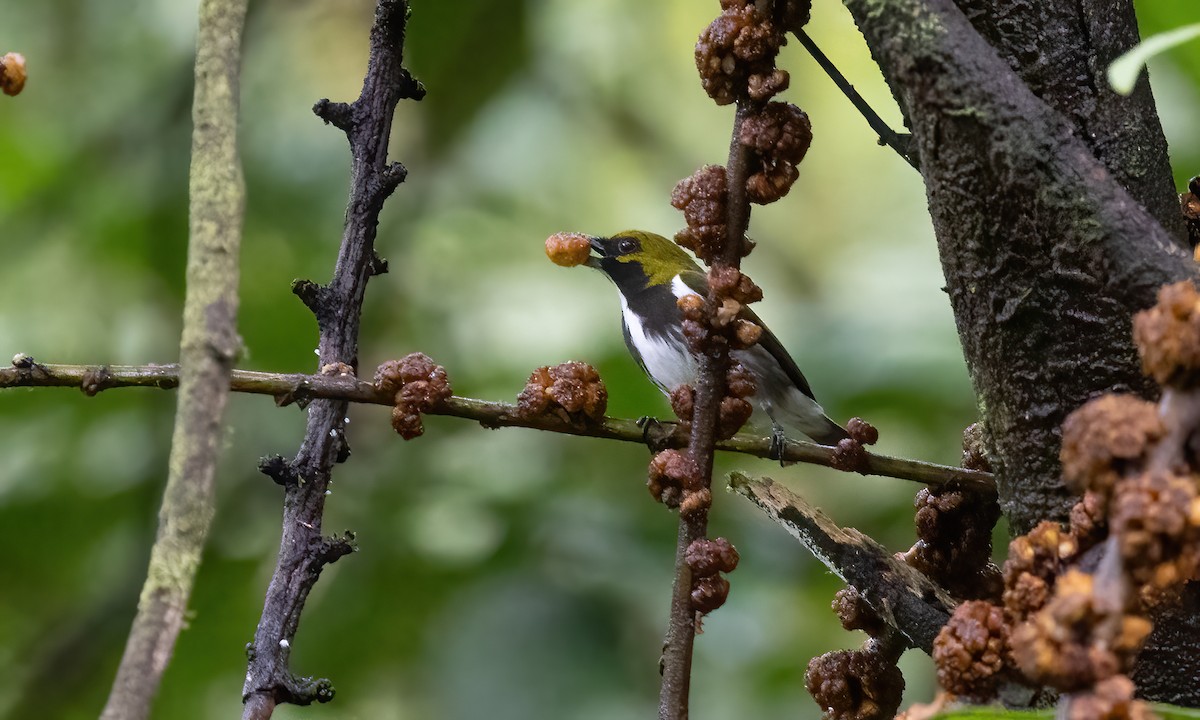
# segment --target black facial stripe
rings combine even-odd
[[[613,257],[605,257],[600,260],[603,269],[627,298],[645,289],[648,282],[647,277],[639,263],[629,262],[623,262]]]

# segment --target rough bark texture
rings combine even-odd
[[[1146,75],[1142,76],[1131,95],[1125,98],[1112,91],[1105,74],[1110,63],[1140,40],[1133,5],[1126,0],[1087,0],[1080,2],[1042,2],[1034,0],[956,0],[972,24],[1026,84],[1031,91],[1070,122],[1078,135],[1127,191],[1184,247],[1186,243],[1186,231],[1172,178],[1166,143]]]
[[[247,0],[206,0],[200,5],[194,97],[187,284],[181,341],[179,394],[165,492],[159,515],[159,527],[133,626],[102,718],[128,720],[147,717],[178,637],[214,510],[214,478],[232,367],[241,343],[236,328],[239,252],[245,193],[236,143],[241,40]]]
[[[751,501],[801,542],[819,560],[861,595],[880,619],[904,638],[907,645],[931,653],[934,640],[953,612],[956,602],[945,589],[895,556],[880,544],[854,528],[842,528],[805,500],[769,478],[754,478],[734,472],[730,477],[730,487]]]
[[[1136,662],[1132,677],[1141,695],[1158,701],[1192,707],[1200,706],[1200,641],[1200,586],[1195,581],[1185,586],[1181,603],[1177,606],[1168,606],[1152,614],[1154,628]]]
[[[368,278],[387,269],[374,250],[379,213],[385,201],[407,174],[402,164],[388,162],[388,143],[395,107],[401,98],[422,98],[424,90],[401,65],[408,6],[403,0],[379,0],[371,33],[368,67],[360,97],[352,105],[321,100],[313,109],[320,118],[346,132],[352,149],[351,186],[342,240],[332,278],[326,286],[299,280],[292,289],[316,316],[320,336],[318,350],[322,374],[351,375],[356,368],[362,304]],[[306,600],[324,567],[353,550],[353,535],[322,536],[322,521],[326,493],[334,465],[350,457],[343,431],[349,402],[342,400],[316,400],[309,407],[305,437],[294,460],[287,462],[278,457],[266,459],[259,467],[285,488],[281,544],[276,568],[266,594],[263,612],[248,652],[249,661],[243,690],[244,718],[268,719],[278,703],[306,704],[331,700],[334,692],[330,681],[293,675],[289,667],[290,651]]]
[[[1111,119],[1082,130],[1036,95],[951,0],[845,0],[874,55],[909,116],[955,318],[987,431],[1002,504],[1015,532],[1025,532],[1042,519],[1064,519],[1073,500],[1058,478],[1059,427],[1066,414],[1098,392],[1113,389],[1153,392],[1141,374],[1131,339],[1131,315],[1152,303],[1158,286],[1195,275],[1195,266],[1176,235],[1168,232],[1121,184],[1121,178],[1142,178],[1135,189],[1156,206],[1161,203],[1163,176],[1138,164],[1156,156],[1154,148],[1116,152],[1120,141],[1103,136],[1105,129],[1153,108],[1107,108],[1110,92],[1092,97],[1093,117]],[[1097,147],[1110,154],[1119,170],[1112,173],[1096,155]],[[1014,56],[1022,67],[1041,57],[1036,54]],[[1086,105],[1068,94],[1063,109]],[[1038,39],[1056,50],[1068,40]],[[1094,58],[1087,36],[1075,39]],[[1149,142],[1134,133],[1122,142]]]

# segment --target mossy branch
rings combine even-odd
[[[531,417],[520,416],[514,404],[454,396],[428,413],[475,421],[488,428],[519,427],[566,434],[646,444],[656,447],[685,447],[688,436],[676,430],[675,422],[659,422],[646,431],[631,419],[607,417],[596,423],[580,424],[553,414]],[[102,366],[39,364],[27,356],[18,356],[13,367],[0,369],[0,389],[20,387],[75,387],[90,395],[111,388],[145,387],[171,390],[179,385],[178,365]],[[270,395],[281,405],[324,399],[390,406],[394,400],[371,383],[350,376],[291,374],[233,370],[229,385],[234,392]],[[995,487],[991,473],[904,458],[867,453],[862,474],[897,478],[929,485],[955,484],[970,491],[995,494]],[[833,467],[833,449],[812,443],[791,441],[784,446],[782,460]],[[716,442],[716,450],[770,458],[770,439],[742,432],[730,439]]]
[[[102,719],[136,720],[147,716],[181,628],[214,510],[214,477],[232,368],[241,342],[236,329],[239,251],[245,194],[236,141],[241,43],[247,0],[203,0],[200,6],[194,95],[187,282],[178,374],[179,392],[167,481],[159,516],[161,520],[136,614]]]
[[[672,448],[684,448],[688,439],[673,422],[658,422],[646,431],[634,420],[610,417],[583,425],[552,413],[531,418],[518,414],[515,404],[454,396],[427,413],[478,422],[485,427],[526,427],[537,430]],[[34,361],[27,355],[18,355],[12,367],[0,367],[0,388],[78,388],[89,395],[113,388],[155,388],[167,390],[179,387],[179,365],[49,365]],[[271,395],[280,406],[317,400],[331,400],[392,406],[393,398],[367,381],[352,377],[323,374],[280,373],[234,370],[229,379],[229,390],[255,395]],[[924,485],[957,485],[973,492],[996,493],[996,485],[990,473],[901,457],[867,454],[862,473],[918,482]],[[780,460],[834,467],[833,449],[813,443],[787,442]],[[717,450],[770,458],[770,439],[743,433],[715,444]]]

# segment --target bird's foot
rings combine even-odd
[[[651,429],[661,425],[657,419],[651,416],[643,415],[638,418],[635,423],[643,432],[643,443],[648,440],[647,436]]]
[[[773,426],[772,431],[770,436],[767,457],[772,460],[778,461],[782,468],[788,464],[784,459],[784,452],[786,447],[787,439],[783,429],[778,426]]]
[[[636,421],[636,425],[642,429],[642,441],[651,451],[656,453],[668,447],[671,434],[656,418],[649,416],[641,416]]]

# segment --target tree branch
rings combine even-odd
[[[349,105],[321,100],[314,108],[315,114],[346,132],[352,152],[351,185],[341,245],[331,281],[325,287],[303,282],[294,286],[307,307],[315,314],[319,330],[319,367],[351,372],[356,368],[362,305],[367,280],[385,267],[375,254],[374,243],[382,203],[406,176],[402,166],[388,162],[388,144],[395,107],[401,98],[421,99],[425,91],[401,65],[408,6],[403,0],[379,0],[370,36],[368,67],[359,98]],[[343,430],[349,402],[342,399],[319,399],[309,405],[305,438],[290,466],[276,469],[272,477],[285,479],[282,536],[277,566],[266,594],[262,616],[248,651],[248,668],[243,690],[244,718],[270,718],[278,702],[307,704],[332,700],[333,689],[328,681],[295,677],[288,667],[289,656],[305,602],[324,566],[353,551],[353,536],[323,537],[321,528],[326,492],[334,465],[350,457]]]
[[[427,414],[455,417],[475,421],[488,428],[519,427],[558,433],[645,444],[655,447],[684,447],[687,441],[674,422],[659,422],[657,431],[647,432],[633,420],[609,417],[593,424],[578,425],[553,414],[534,417],[520,416],[513,404],[453,396]],[[178,365],[118,366],[93,366],[42,364],[25,355],[18,355],[11,368],[0,368],[0,389],[22,387],[75,387],[90,395],[112,388],[142,387],[172,389],[179,385]],[[278,405],[304,404],[320,399],[391,406],[395,399],[380,391],[371,383],[346,375],[277,374],[234,369],[229,384],[234,392],[274,396]],[[868,453],[862,474],[891,477],[932,485],[956,484],[966,490],[995,494],[995,486],[990,473],[957,467]],[[783,451],[781,460],[834,467],[832,448],[806,442],[789,441]],[[770,458],[770,439],[744,433],[714,444],[717,450]]]
[[[236,329],[239,248],[244,207],[244,187],[237,147],[238,102],[241,41],[247,0],[205,0],[200,4],[194,95],[188,257],[180,355],[179,391],[167,482],[159,515],[159,527],[133,625],[102,718],[109,720],[134,720],[147,717],[180,631],[213,513],[214,475],[218,457],[231,369],[241,343]]]
[[[686,560],[686,553],[692,543],[707,536],[708,512],[707,508],[691,513],[680,512],[673,586],[668,628],[664,642],[659,712],[660,720],[683,720],[687,718],[691,668],[697,615],[692,603],[692,572]],[[708,342],[706,351],[699,354],[688,453],[698,469],[704,491],[711,487],[716,431],[720,417],[720,404],[726,390],[726,376],[730,361],[728,344],[714,337]],[[750,217],[750,207],[746,186],[749,173],[749,150],[740,140],[741,125],[750,111],[745,103],[739,100],[733,123],[726,171],[728,192],[725,243],[712,265],[739,268]],[[709,308],[716,307],[722,302],[715,289],[710,289],[706,303]]]
[[[874,540],[853,528],[842,528],[805,500],[769,478],[752,478],[741,473],[731,473],[729,483],[731,488],[752,502],[804,544],[813,555],[848,584],[858,591],[882,620],[905,637],[909,645],[931,653],[934,640],[957,604],[947,592],[927,577],[897,558]]]
[[[833,63],[819,48],[802,27],[795,27],[790,30],[802,46],[864,118],[873,131],[878,135],[878,144],[890,147],[913,168],[919,170],[919,159],[913,155],[910,146],[911,136],[895,132],[873,109]]]

